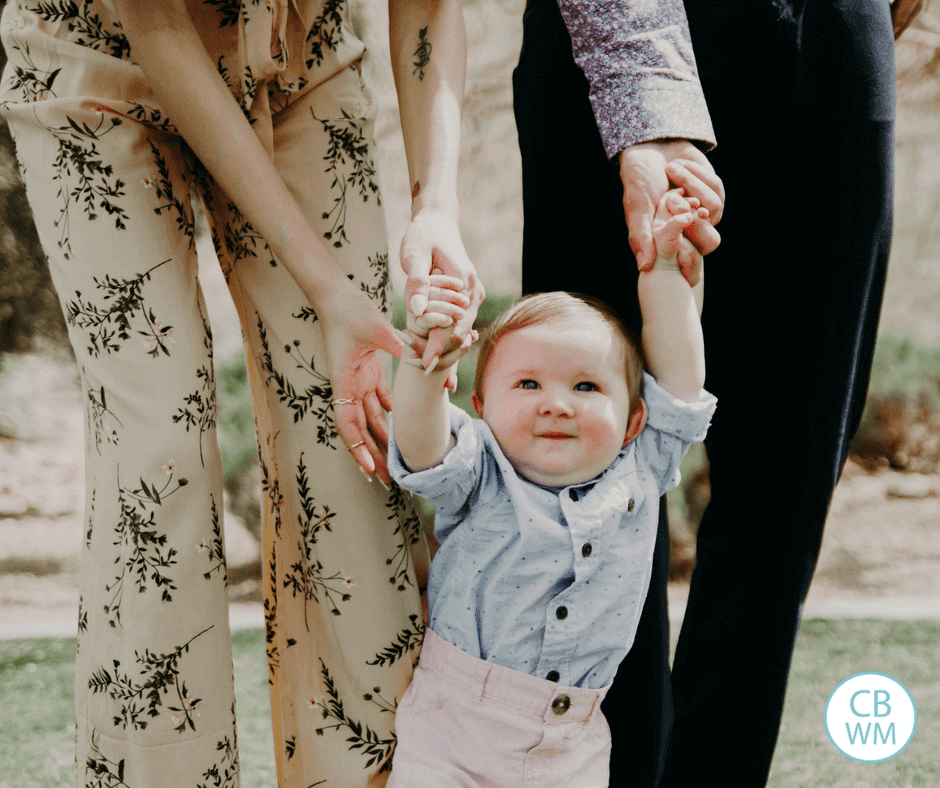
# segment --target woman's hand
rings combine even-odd
[[[446,212],[423,208],[415,215],[404,236],[401,248],[401,264],[408,277],[404,295],[409,317],[409,326],[418,334],[429,334],[429,339],[422,356],[425,367],[430,366],[435,358],[462,347],[471,330],[479,307],[485,296],[485,291],[465,250],[455,219]],[[429,301],[434,299],[431,289],[431,271],[453,278],[455,284],[450,286],[466,297],[466,304],[459,304],[463,314],[450,322],[444,322],[447,316],[453,317],[453,310],[437,316],[427,315]]]
[[[326,298],[321,297],[315,309],[324,337],[329,378],[332,386],[334,418],[337,430],[353,457],[367,476],[375,472],[386,485],[390,483],[386,457],[389,434],[386,413],[393,408],[389,386],[383,376],[379,350],[400,357],[405,345],[371,299],[342,276]]]

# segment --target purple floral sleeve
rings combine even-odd
[[[574,58],[585,73],[591,86],[590,99],[607,154],[612,157],[631,144],[667,137],[676,137],[700,141],[706,150],[714,146],[715,138],[698,75],[682,0],[557,0],[572,40]]]

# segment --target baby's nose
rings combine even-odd
[[[573,415],[573,410],[570,398],[566,392],[560,392],[547,389],[541,403],[541,408],[543,413],[557,415]]]

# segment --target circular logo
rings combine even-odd
[[[837,749],[854,760],[873,763],[891,759],[907,746],[916,728],[917,714],[913,699],[905,687],[891,676],[875,672],[856,674],[844,680],[833,690],[826,704],[825,723],[828,735]]]

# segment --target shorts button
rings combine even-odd
[[[565,606],[561,606],[556,609],[556,617],[561,620],[565,619],[568,614],[567,608]]]
[[[560,675],[558,671],[552,670],[546,675],[546,680],[553,682],[558,682],[560,678]]]
[[[589,543],[585,543],[582,548],[582,556],[586,558],[590,556],[592,552],[592,545]]]
[[[565,714],[570,707],[570,700],[569,696],[563,694],[556,697],[552,703],[552,710],[554,714],[560,716]]]

